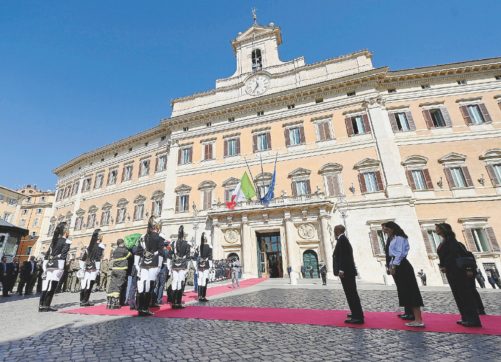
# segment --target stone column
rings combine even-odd
[[[322,247],[324,254],[324,262],[326,263],[327,271],[327,277],[330,279],[334,279],[333,270],[333,262],[332,258],[333,250],[331,242],[331,236],[329,230],[329,223],[330,215],[324,212],[320,214],[319,218],[320,220],[321,231],[322,237]]]
[[[366,105],[371,123],[373,134],[377,144],[380,160],[388,197],[398,197],[413,196],[407,182],[405,171],[401,164],[400,150],[395,142],[395,138],[391,126],[388,113],[384,106],[382,101],[378,99],[371,99]]]
[[[170,147],[167,158],[166,173],[164,191],[164,196],[162,210],[161,215],[161,219],[164,220],[174,216],[175,212],[176,200],[175,187],[176,189],[176,182],[177,166],[179,145],[175,141]]]
[[[286,238],[287,252],[288,266],[292,267],[293,271],[299,274],[301,269],[302,260],[301,259],[301,252],[296,240],[297,235],[297,231],[292,220],[290,212],[286,211],[284,212],[285,232]]]
[[[243,263],[243,274],[245,278],[253,277],[257,277],[257,245],[255,239],[251,236],[250,228],[247,215],[242,215],[241,232],[241,248]]]
[[[223,258],[222,242],[222,238],[223,236],[221,231],[219,222],[217,218],[213,218],[212,224],[213,228],[212,233],[212,241],[213,255],[213,259],[218,260]]]

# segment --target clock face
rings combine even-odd
[[[269,83],[269,79],[267,76],[263,75],[258,75],[248,79],[245,86],[245,91],[250,95],[256,96],[259,95],[263,94],[267,91]]]

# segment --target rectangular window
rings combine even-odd
[[[226,202],[230,202],[231,200],[232,195],[234,191],[234,188],[229,188],[225,189],[224,197],[225,201]]]
[[[317,141],[324,141],[331,140],[332,138],[331,130],[330,125],[331,122],[328,120],[324,121],[321,121],[316,123],[317,138]]]
[[[125,165],[123,171],[122,178],[122,182],[131,180],[132,178],[133,169],[133,165],[131,164],[127,165]]]
[[[144,209],[144,204],[137,204],[136,206],[135,204],[134,215],[134,221],[142,220],[143,219]]]
[[[379,191],[375,172],[367,172],[363,174],[364,179],[366,188],[366,192],[370,193]]]
[[[109,225],[110,219],[110,211],[108,210],[104,211],[103,212],[101,218],[101,226],[105,226]]]
[[[73,184],[71,194],[72,196],[77,194],[78,192],[79,183],[78,181]],[[42,201],[44,201],[43,198]]]
[[[425,177],[422,170],[412,170],[411,172],[413,180],[415,187],[416,190],[425,190],[427,189],[427,185]]]
[[[436,253],[438,247],[442,241],[442,240],[438,234],[433,229],[429,229],[426,231],[428,235],[428,240],[429,240],[432,251],[432,253]]]
[[[158,217],[161,215],[162,205],[163,204],[162,200],[154,200],[152,204],[152,214],[153,216]]]
[[[354,134],[358,135],[361,134],[365,134],[366,132],[365,127],[364,129],[364,124],[362,116],[354,116],[356,117],[352,117],[352,123]]]
[[[116,224],[125,222],[126,214],[126,208],[124,207],[117,209],[117,217]]]
[[[292,127],[287,129],[288,136],[288,140],[287,145],[289,146],[298,145],[303,143],[304,132],[302,127]]]
[[[116,184],[118,175],[118,169],[114,169],[109,171],[108,180],[108,185],[112,185]]]
[[[143,177],[148,175],[149,174],[150,166],[150,160],[148,159],[143,159],[145,160],[141,160],[140,163],[139,177]]]
[[[90,191],[91,187],[91,177],[88,177],[84,179],[82,188],[82,192],[86,192]]]
[[[270,133],[262,133],[260,134],[254,135],[255,149],[255,151],[263,151],[267,150],[271,148],[270,135]]]
[[[361,114],[363,115],[358,115],[345,118],[345,122],[347,130],[348,136],[367,134],[371,132],[371,128],[368,116],[367,114]]]
[[[77,230],[77,231],[82,229],[83,220],[83,216],[78,216],[75,221],[75,225],[74,229]]]
[[[207,144],[203,144],[204,151],[203,158],[204,161],[212,160],[214,159],[213,154],[213,143],[205,143]]]
[[[468,186],[462,167],[451,167],[450,170],[451,175],[454,187],[459,188],[463,188],[468,187]]]
[[[204,190],[203,193],[203,210],[208,210],[211,208],[212,204],[212,190]]]
[[[333,174],[329,175],[325,175],[324,178],[325,188],[327,196],[337,196],[341,194],[341,190],[339,178],[341,174]]]
[[[183,165],[188,164],[192,162],[192,147],[186,147],[184,148],[179,149],[178,162],[179,165]]]
[[[236,156],[240,154],[240,142],[239,138],[232,138],[230,139],[226,139],[225,142],[225,157],[229,157]]]
[[[295,181],[294,183],[296,194],[296,196],[308,195],[310,193],[309,186],[309,182],[306,180],[302,180],[304,181]]]
[[[96,218],[96,214],[94,213],[90,214],[89,213],[87,220],[87,224],[86,226],[89,230],[89,228],[93,228],[95,225]]]
[[[446,123],[441,109],[430,109],[429,112],[431,118],[432,124],[434,128],[446,127],[447,125]]]
[[[411,130],[407,116],[405,112],[397,112],[399,113],[395,113],[395,117],[398,130],[404,132],[409,131]]]
[[[496,165],[491,165],[492,169],[492,172],[495,178],[495,184],[497,185],[501,184],[501,164],[494,164]]]
[[[181,195],[177,196],[177,208],[176,208],[178,213],[188,212],[189,210],[189,195]]]
[[[94,189],[98,189],[102,187],[103,184],[104,174],[102,173],[98,174],[97,173],[95,180]]]
[[[384,254],[385,247],[386,245],[386,237],[382,230],[381,229],[377,229],[379,230],[376,230],[377,237],[380,250],[384,252],[381,252]]]
[[[481,228],[472,228],[471,231],[473,238],[474,241],[477,248],[477,251],[482,252],[489,252],[490,250],[490,246],[488,237],[486,232],[485,229]]]
[[[159,155],[156,162],[156,172],[161,172],[166,170],[167,156],[168,155]]]

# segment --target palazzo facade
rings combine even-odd
[[[266,26],[255,24],[234,39],[232,45],[236,61],[236,71],[231,77],[217,80],[214,90],[172,100],[172,115],[153,128],[80,156],[54,169],[58,178],[56,199],[51,217],[44,224],[35,255],[46,250],[55,224],[63,219],[70,222],[75,256],[80,247],[88,244],[92,231],[99,226],[104,232],[108,256],[117,238],[136,232],[144,232],[149,215],[160,216],[164,234],[174,239],[179,225],[184,225],[189,237],[198,243],[202,232],[208,235],[218,260],[235,254],[241,259],[244,276],[283,277],[289,265],[298,274],[302,268],[317,275],[319,263],[327,263],[328,276],[332,277],[333,226],[344,223],[352,244],[360,279],[368,282],[389,283],[384,268],[384,239],[381,229],[381,222],[392,220],[400,224],[409,236],[411,249],[409,258],[416,270],[424,269],[430,285],[441,285],[445,282],[439,270],[436,248],[440,240],[433,230],[436,222],[450,222],[458,236],[476,256],[482,272],[501,270],[500,249],[496,236],[501,237],[501,117],[501,58],[496,58],[394,71],[386,67],[374,68],[370,51],[365,50],[307,65],[303,56],[286,62],[279,59],[279,47],[282,41],[280,28],[271,23]],[[262,196],[269,188],[276,159],[275,197],[267,207],[255,201],[239,203],[233,210],[225,205],[245,170],[249,173]]]

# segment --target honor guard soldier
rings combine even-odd
[[[102,257],[105,246],[102,242],[103,237],[102,237],[100,229],[96,229],[93,233],[88,247],[84,252],[81,258],[80,263],[81,289],[80,294],[80,306],[91,306],[95,304],[88,302],[99,271]]]
[[[61,222],[55,229],[51,244],[46,254],[42,265],[43,271],[42,293],[41,293],[39,305],[39,312],[56,311],[58,309],[51,307],[51,303],[58,284],[64,272],[65,261],[72,241],[68,239],[69,235],[69,225],[65,222]]]
[[[148,220],[148,228],[147,232],[140,241],[134,260],[138,275],[137,289],[138,293],[138,312],[139,316],[149,316],[154,314],[148,310],[154,289],[154,285],[163,260],[161,252],[163,248],[165,238],[159,235],[160,225],[156,222],[153,216]]]
[[[204,231],[201,237],[201,241],[197,268],[198,272],[198,300],[202,302],[207,302],[208,300],[206,298],[207,286],[209,279],[209,273],[213,266],[212,255],[212,248],[208,245],[206,236]]]
[[[182,304],[182,296],[185,284],[186,275],[190,258],[190,244],[185,240],[184,227],[180,225],[178,232],[178,237],[176,241],[174,241],[172,248],[172,257],[169,268],[172,272],[172,295],[173,293],[172,308],[177,309],[184,308]]]

